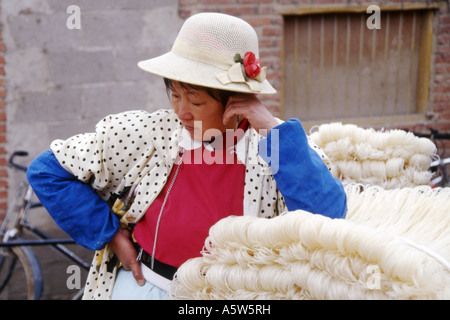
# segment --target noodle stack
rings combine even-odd
[[[207,239],[202,257],[191,259],[181,266],[172,282],[171,293],[175,299],[450,299],[450,216],[449,211],[450,189],[433,189],[427,186],[389,190],[376,186],[364,187],[354,184],[345,187],[348,198],[348,213],[346,219],[333,219],[299,210],[287,213],[272,219],[252,217],[227,217],[213,226]]]
[[[327,155],[333,165],[332,174],[342,181],[344,185],[351,183],[358,183],[382,186],[386,189],[417,186],[430,184],[432,173],[428,170],[432,160],[436,153],[436,146],[429,139],[416,137],[413,133],[401,130],[377,131],[371,128],[365,129],[352,124],[331,123],[321,125],[310,136],[311,140]]]

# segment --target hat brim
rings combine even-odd
[[[260,90],[256,92],[251,90],[246,83],[234,83],[222,84],[216,77],[216,75],[225,72],[223,69],[197,61],[182,57],[170,51],[170,52],[157,57],[139,62],[138,65],[142,70],[173,80],[200,86],[242,93],[265,94],[274,94],[276,91],[267,80],[260,82]]]

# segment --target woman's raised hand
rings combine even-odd
[[[242,119],[247,118],[251,126],[261,134],[266,135],[271,129],[280,124],[276,119],[254,94],[237,94],[230,97],[225,107],[223,118],[224,124],[226,124],[234,120],[238,116]]]

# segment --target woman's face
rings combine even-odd
[[[206,91],[199,89],[195,89],[188,86],[183,86],[178,82],[173,81],[171,91],[171,101],[175,112],[185,128],[190,134],[192,139],[200,141],[208,141],[212,138],[226,131],[226,129],[235,129],[236,125],[233,121],[225,126],[223,122],[223,117],[225,106],[219,101],[215,99]]]

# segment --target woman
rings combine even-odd
[[[345,217],[346,197],[340,182],[332,177],[326,164],[326,157],[307,138],[298,120],[278,121],[261,103],[255,94],[270,94],[276,92],[265,78],[265,69],[259,65],[257,36],[252,27],[241,19],[218,13],[201,13],[188,18],[179,33],[170,52],[138,64],[143,70],[163,76],[173,109],[153,112],[133,111],[108,116],[99,122],[94,133],[81,134],[63,141],[55,140],[50,149],[34,160],[28,171],[28,178],[38,197],[61,228],[81,245],[97,251],[86,285],[84,299],[167,299],[167,291],[176,270],[187,259],[199,256],[210,227],[221,218],[231,215],[252,215],[269,218],[288,210],[301,209],[335,218]]]

